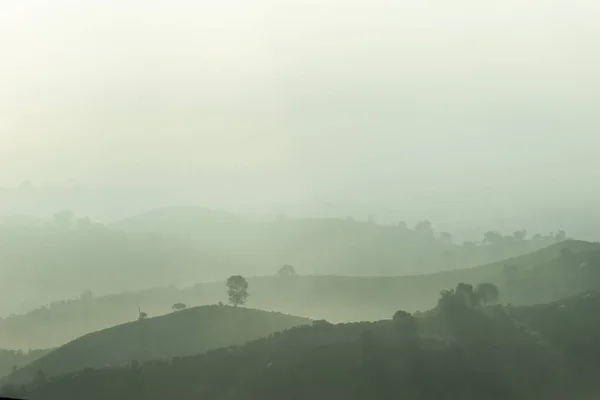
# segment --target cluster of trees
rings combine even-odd
[[[245,304],[249,296],[248,288],[249,286],[247,281],[242,275],[233,275],[228,278],[226,282],[228,299],[230,304],[231,304],[235,307]],[[179,302],[172,305],[171,309],[174,311],[179,311],[187,308],[186,304],[182,302]],[[138,320],[143,320],[147,318],[148,314],[142,310],[138,304]],[[290,267],[293,269],[293,267],[286,265],[281,269],[287,269]]]
[[[551,232],[546,235],[537,233],[528,238],[528,232],[524,229],[515,231],[512,235],[504,235],[497,231],[488,231],[483,234],[483,238],[479,243],[474,241],[465,241],[462,246],[469,248],[479,245],[485,246],[490,245],[497,246],[513,244],[517,242],[523,242],[527,240],[534,242],[561,242],[566,240],[567,236],[565,231],[561,229],[556,232]],[[433,228],[432,223],[428,220],[423,220],[416,223],[412,231],[417,236],[423,239],[432,239],[436,238],[436,233]],[[441,231],[437,235],[437,239],[450,244],[454,242],[452,232]],[[405,231],[410,231],[405,222],[401,221],[397,226]]]
[[[81,230],[100,229],[104,228],[104,225],[99,223],[94,222],[88,217],[77,217],[73,211],[67,210],[63,210],[58,212],[53,215],[52,224],[55,227],[66,230]]]
[[[485,232],[481,244],[488,245],[499,246],[527,240],[527,230],[518,230],[513,233],[513,235],[503,235],[496,231],[489,231]],[[560,242],[567,240],[567,236],[565,230],[560,230],[555,233],[551,232],[547,235],[537,234],[533,235],[530,240],[535,241]]]
[[[443,309],[452,308],[470,308],[489,305],[497,302],[500,294],[499,288],[493,283],[485,282],[487,283],[481,283],[474,287],[472,284],[459,283],[455,289],[445,290],[442,291],[438,302],[438,306]]]

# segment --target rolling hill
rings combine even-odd
[[[429,400],[570,399],[592,399],[600,392],[596,374],[600,367],[600,348],[594,341],[600,333],[600,320],[596,311],[600,306],[600,293],[590,292],[559,302],[537,306],[509,307],[497,306],[473,308],[465,303],[456,303],[451,307],[442,303],[431,312],[415,315],[397,313],[392,320],[333,325],[323,321],[294,328],[239,346],[231,346],[203,354],[117,368],[88,369],[48,379],[40,373],[30,386],[4,386],[4,393],[25,396],[32,400],[64,400],[85,398],[91,400],[192,398],[237,400],[290,398],[297,399],[392,399],[403,398]]]
[[[124,366],[135,360],[140,362],[157,359],[167,359],[200,353],[216,348],[243,343],[292,327],[311,323],[308,319],[258,310],[225,306],[204,306],[174,312],[168,315],[132,322],[91,333],[76,339],[56,349],[16,371],[8,378],[10,382],[29,382],[41,370],[46,377],[87,368],[99,368],[107,366]]]
[[[19,350],[14,350],[0,349],[0,379],[8,375],[16,368],[23,367],[35,360],[36,360],[49,353],[53,349],[31,349],[26,352]]]
[[[518,304],[542,303],[573,295],[583,290],[600,289],[600,280],[596,279],[599,263],[594,261],[600,251],[600,244],[578,241],[565,241],[525,255],[477,267],[439,273],[398,277],[300,276],[285,278],[272,276],[248,278],[250,295],[249,305],[257,308],[335,322],[374,320],[385,318],[400,307],[410,311],[421,311],[433,307],[440,291],[461,282],[471,283],[492,282],[500,287],[502,302]],[[137,303],[152,316],[169,313],[173,304],[179,302],[192,306],[211,304],[226,300],[225,282],[208,282],[185,288],[166,287],[127,293],[61,302],[29,313],[0,319],[0,346],[8,348],[44,348],[60,346],[78,336],[110,326],[130,321],[137,316]],[[505,265],[514,265],[517,275],[509,278],[505,272]],[[584,262],[588,262],[588,268],[578,268]],[[565,251],[572,259],[565,261]]]
[[[99,294],[133,291],[170,284],[179,286],[192,282],[226,279],[229,275],[260,276],[271,275],[283,264],[292,264],[302,275],[398,276],[456,270],[527,253],[562,240],[562,236],[537,236],[526,241],[521,234],[509,236],[496,236],[493,243],[458,245],[452,242],[452,235],[447,232],[436,233],[428,222],[422,222],[410,230],[404,224],[386,225],[348,219],[296,219],[284,217],[266,220],[193,207],[157,210],[104,226],[66,212],[57,213],[53,219],[41,224],[0,223],[0,290],[7,299],[0,304],[0,315],[27,312],[42,304],[76,296],[86,290]]]
[[[452,236],[447,233],[436,234],[429,222],[423,221],[410,230],[403,222],[396,225],[383,225],[368,221],[360,221],[352,219],[300,218],[289,218],[282,216],[269,220],[251,218],[197,207],[161,208],[111,224],[111,228],[128,232],[150,232],[186,236],[195,243],[201,243],[209,248],[229,254],[248,269],[243,273],[251,275],[265,275],[265,270],[257,266],[292,264],[306,274],[317,274],[356,275],[363,276],[420,274],[469,267],[522,254],[542,248],[556,241],[555,237],[538,237],[534,240],[516,239],[512,236],[500,237],[497,243],[480,246],[462,246],[452,243]]]

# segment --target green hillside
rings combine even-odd
[[[25,308],[29,305],[38,305],[77,295],[86,290],[105,293],[139,290],[165,283],[170,284],[178,281],[212,279],[221,276],[220,269],[234,271],[234,263],[225,255],[175,236],[144,233],[127,233],[94,226],[66,229],[52,225],[39,227],[26,226],[18,227],[0,225],[0,264],[2,268],[0,287],[4,299],[0,310],[7,313],[16,308]]]
[[[51,349],[31,349],[25,352],[20,350],[16,350],[0,349],[0,379],[8,375],[16,368],[20,368],[40,358],[53,350]]]
[[[600,369],[600,347],[594,341],[600,333],[600,321],[597,310],[600,306],[600,293],[592,292],[557,303],[516,308],[499,306],[483,307],[470,305],[458,289],[450,296],[442,297],[433,311],[413,316],[399,311],[392,320],[333,325],[323,321],[277,333],[241,346],[233,346],[199,355],[152,362],[121,368],[89,369],[49,379],[42,373],[27,387],[7,386],[4,393],[25,396],[32,400],[64,400],[85,398],[91,400],[191,398],[240,400],[261,399],[393,399],[402,398],[427,400],[570,399],[590,399],[600,393],[597,374]]]
[[[561,235],[540,237],[528,240],[519,231],[513,236],[504,236],[491,232],[483,244],[468,243],[464,246],[453,243],[451,233],[445,232],[436,233],[430,221],[421,221],[412,230],[403,223],[396,225],[383,225],[372,222],[350,219],[302,218],[289,218],[281,216],[273,220],[258,220],[197,207],[181,207],[155,210],[129,218],[111,225],[112,228],[129,232],[148,232],[187,236],[194,242],[215,250],[227,253],[241,265],[245,265],[246,271],[239,271],[252,275],[265,275],[264,266],[294,265],[306,274],[316,274],[359,275],[363,276],[420,274],[468,267],[525,253],[539,249],[561,239]]]
[[[284,278],[275,276],[248,278],[250,289],[249,306],[312,318],[339,322],[383,319],[399,307],[411,311],[420,311],[432,308],[441,289],[454,286],[459,282],[473,283],[492,282],[501,287],[503,303],[526,304],[541,303],[572,295],[584,290],[600,289],[600,282],[596,277],[596,268],[578,268],[585,261],[589,266],[600,265],[595,259],[600,251],[600,244],[577,241],[566,241],[522,256],[478,267],[441,273],[398,277],[299,276]],[[170,287],[61,302],[26,314],[0,319],[0,345],[7,348],[43,348],[59,346],[81,335],[110,326],[127,322],[137,317],[137,303],[151,316],[169,313],[173,304],[179,302],[192,306],[227,302],[224,281],[199,284],[181,289]],[[504,267],[508,265],[516,266],[515,277],[507,276]],[[570,259],[565,258],[564,251],[571,255]]]
[[[526,238],[522,230],[508,236],[487,232],[480,243],[456,244],[450,232],[436,232],[430,222],[424,220],[411,229],[404,224],[386,225],[349,219],[308,219],[280,218],[264,220],[199,208],[174,208],[153,211],[107,226],[103,226],[65,211],[56,214],[53,219],[37,224],[0,223],[0,263],[2,270],[0,289],[6,300],[0,304],[0,316],[29,311],[42,304],[76,296],[86,290],[101,294],[140,290],[161,285],[181,285],[193,282],[226,279],[228,275],[260,276],[271,275],[283,264],[292,264],[302,275],[398,276],[457,270],[528,253],[564,239],[564,233]]]
[[[135,360],[139,362],[156,359],[167,359],[200,353],[212,349],[247,342],[291,327],[311,323],[308,319],[258,310],[225,306],[206,306],[182,310],[163,316],[136,321],[95,332],[76,339],[34,361],[10,375],[9,382],[27,382],[34,378],[39,369],[49,376],[89,368],[126,365]]]

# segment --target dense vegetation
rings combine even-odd
[[[224,306],[204,306],[177,311],[165,316],[145,319],[109,328],[80,337],[15,371],[9,377],[10,382],[26,382],[34,378],[38,370],[42,370],[47,377],[61,373],[69,372],[91,367],[120,366],[128,364],[131,360],[144,361],[156,359],[166,359],[200,353],[212,349],[235,344],[241,344],[291,327],[311,323],[308,319],[281,314],[249,309]]]
[[[23,387],[11,385],[4,388],[6,394],[26,396],[32,400],[105,399],[162,399],[166,398],[241,399],[392,399],[401,398],[430,400],[449,399],[539,399],[587,398],[600,390],[595,378],[600,368],[600,348],[595,341],[600,333],[600,319],[596,310],[600,307],[600,293],[590,292],[562,301],[539,306],[506,307],[497,305],[485,306],[474,297],[475,290],[466,283],[441,294],[437,307],[429,312],[412,315],[403,311],[396,312],[391,320],[333,325],[323,321],[273,334],[242,346],[233,346],[199,355],[131,365],[124,368],[89,369],[49,379],[41,369],[32,384]]]

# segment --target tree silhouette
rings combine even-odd
[[[59,227],[64,229],[68,229],[72,227],[74,222],[75,216],[73,212],[69,210],[64,210],[55,214],[53,217],[54,224]]]
[[[400,336],[401,342],[404,344],[414,345],[418,340],[419,335],[416,321],[412,314],[403,310],[398,310],[393,316],[393,320],[397,330]]]
[[[292,265],[286,264],[281,267],[278,271],[278,276],[283,277],[289,277],[296,276],[297,274],[294,267]]]
[[[443,311],[453,312],[459,310],[468,309],[476,307],[480,304],[480,300],[472,285],[460,282],[455,289],[443,290],[440,293],[440,297],[438,301],[438,307]]]
[[[439,235],[439,239],[447,243],[452,243],[452,234],[449,232],[440,232]]]
[[[250,294],[247,291],[248,287],[248,283],[245,278],[240,275],[235,275],[228,278],[226,284],[228,288],[228,293],[229,301],[235,308],[239,305],[243,305]]]
[[[462,300],[469,308],[478,306],[480,302],[479,298],[473,287],[473,285],[460,282],[457,286],[455,290],[455,295],[460,298],[462,298]]]
[[[480,301],[484,306],[488,304],[497,302],[499,298],[500,293],[498,288],[494,283],[485,282],[477,285],[475,292],[477,296]]]
[[[434,233],[431,222],[429,220],[425,220],[423,221],[419,221],[415,226],[414,230],[419,236],[427,238],[432,238],[434,235]]]
[[[526,239],[527,235],[527,231],[525,230],[517,230],[519,231],[515,231],[513,235],[514,239],[518,241],[523,241]]]
[[[143,320],[147,318],[148,316],[149,315],[145,312],[142,312],[140,307],[141,306],[137,305],[138,309],[138,320]]]
[[[181,303],[176,303],[172,306],[172,310],[176,311],[184,309],[188,308],[187,307],[187,305],[183,303],[179,302]]]
[[[483,242],[489,244],[494,245],[498,245],[503,243],[504,239],[502,235],[500,233],[492,231],[488,231],[484,233],[484,238]]]

